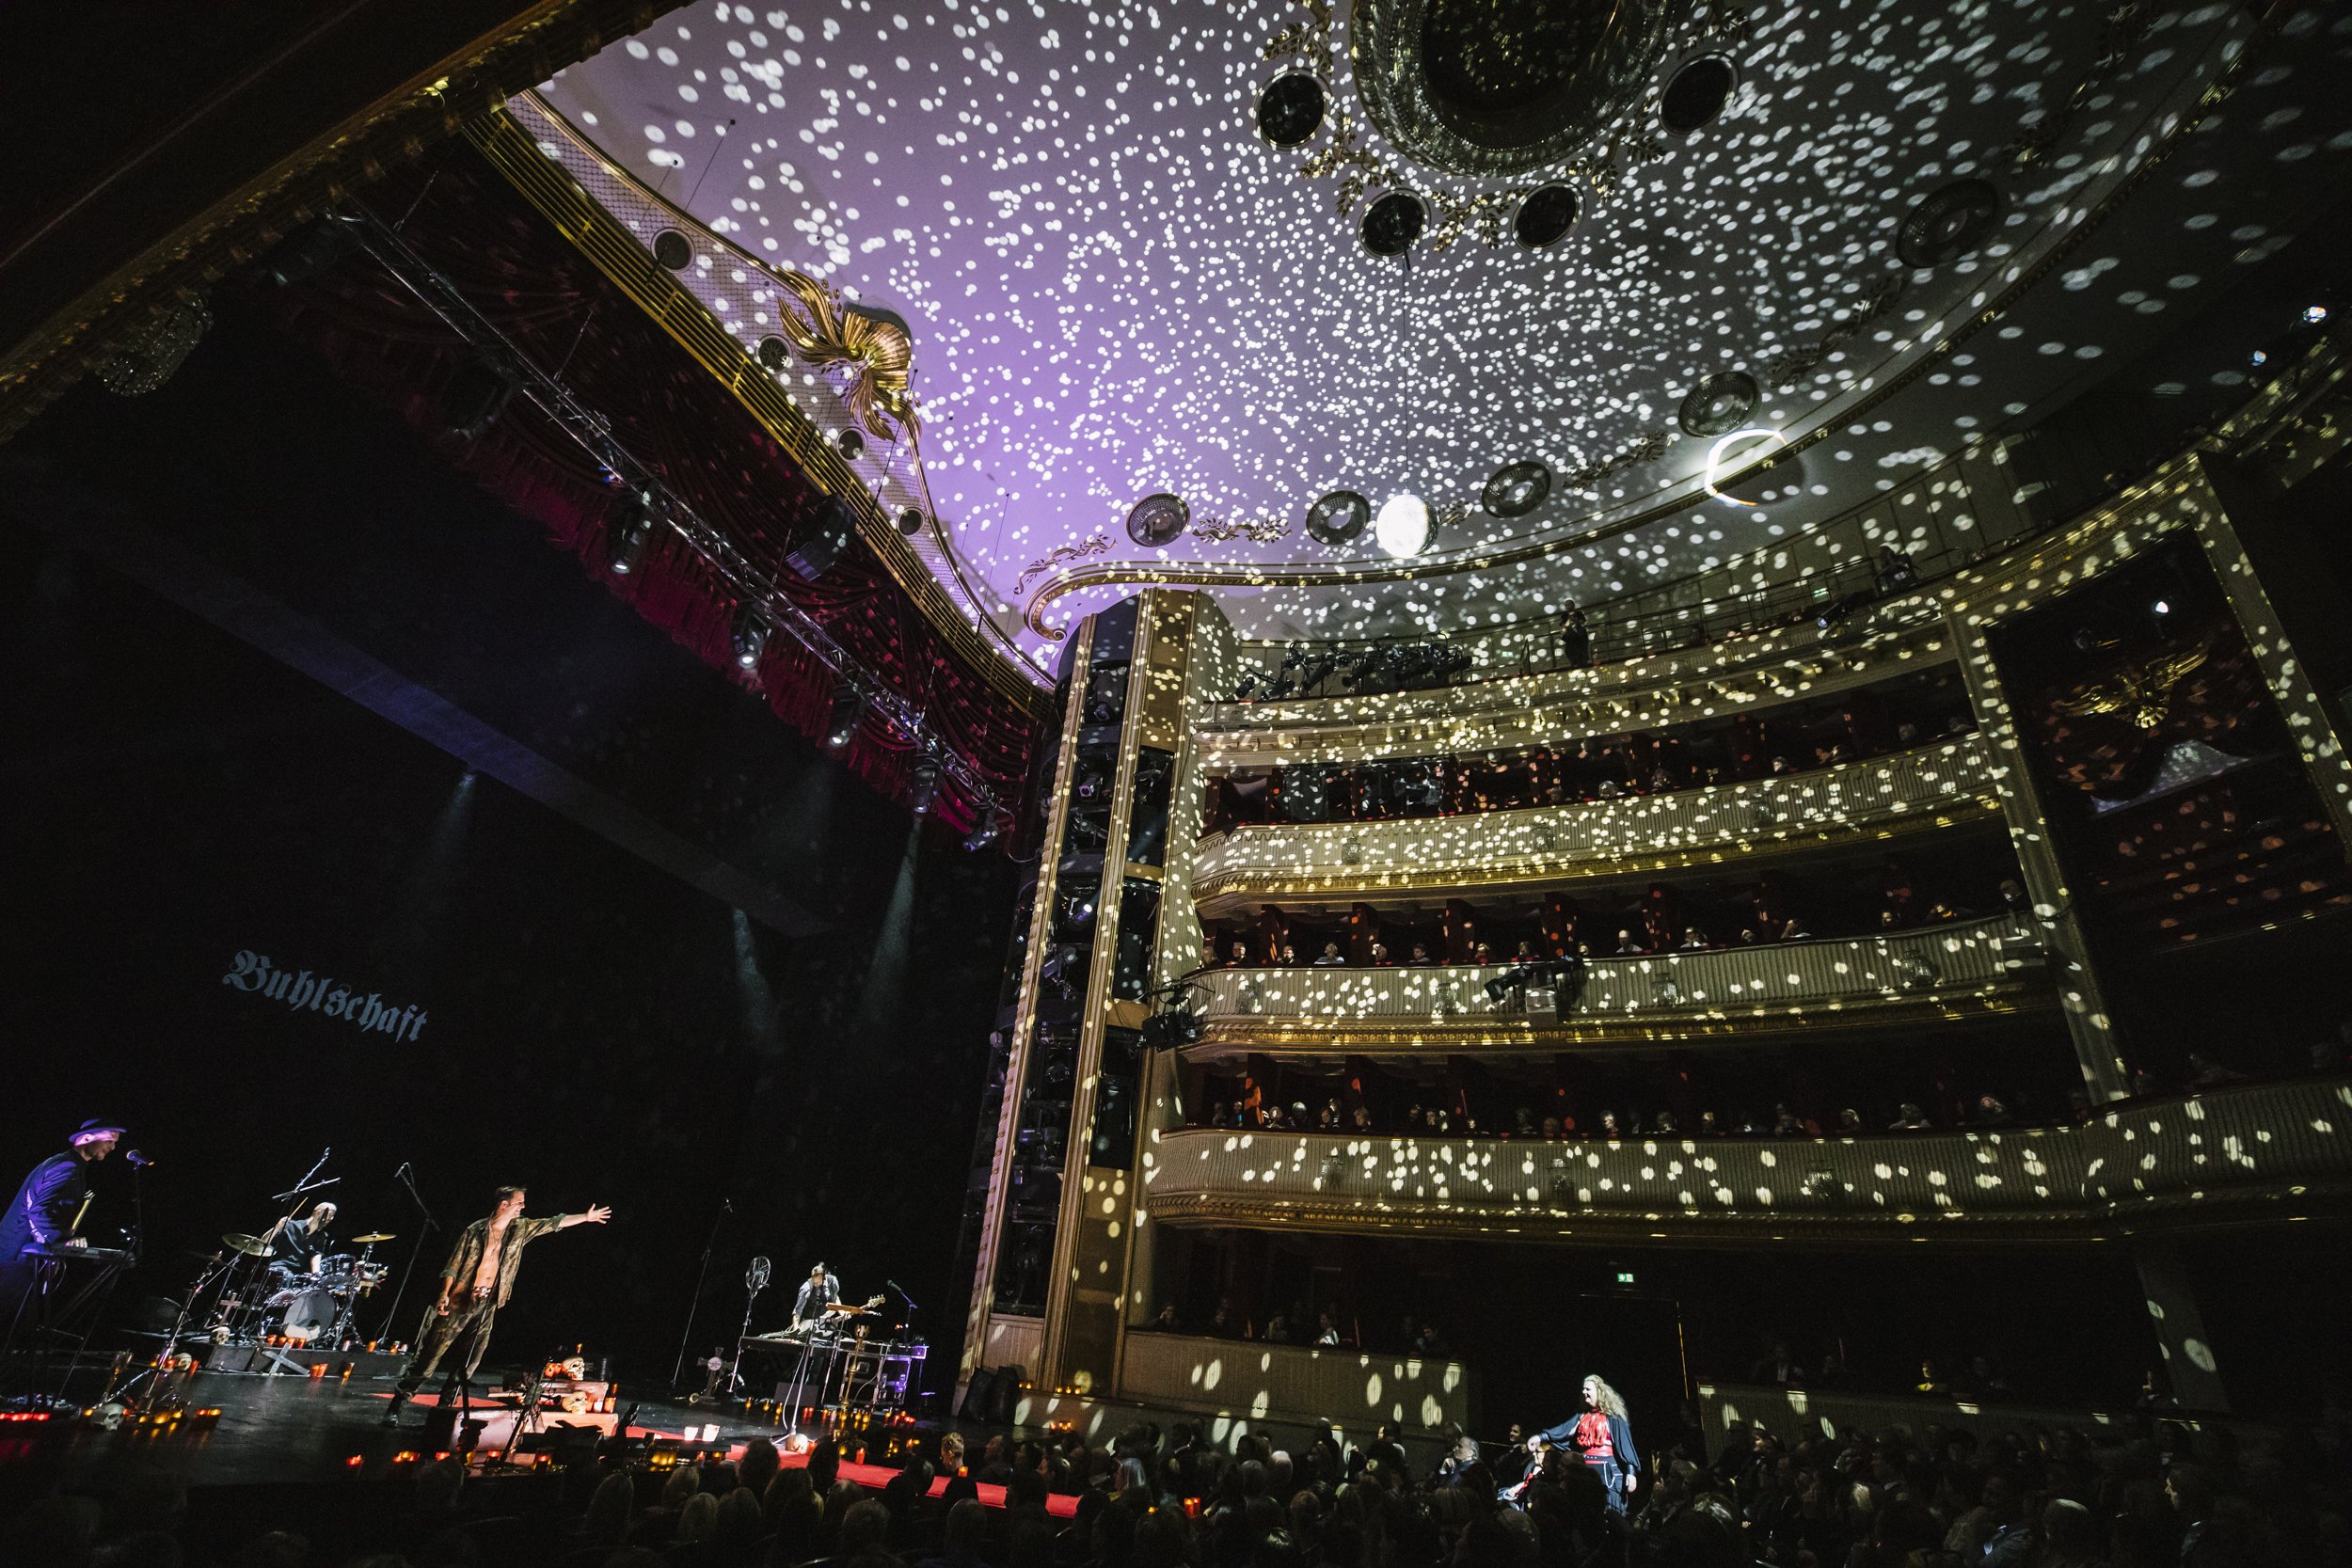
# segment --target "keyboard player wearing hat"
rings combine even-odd
[[[89,1192],[87,1166],[111,1155],[125,1131],[117,1121],[96,1118],[85,1122],[71,1137],[68,1148],[45,1159],[24,1180],[0,1224],[0,1319],[13,1322],[39,1279],[46,1249],[87,1244],[76,1231]]]

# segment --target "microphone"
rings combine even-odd
[[[731,1198],[723,1198],[723,1212],[729,1213],[734,1212]]]
[[[132,1149],[124,1152],[123,1158],[128,1164],[135,1168],[144,1168],[151,1165],[155,1163],[137,1149]]]
[[[405,1179],[409,1175],[411,1167],[408,1162],[404,1161],[395,1172],[395,1179]]]

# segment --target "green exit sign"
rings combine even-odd
[[[1635,1274],[1631,1271],[1619,1270],[1615,1275],[1616,1283],[1621,1286],[1630,1286],[1636,1283]]]

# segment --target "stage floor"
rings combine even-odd
[[[296,1483],[383,1474],[399,1455],[423,1450],[427,1408],[437,1402],[430,1392],[412,1402],[395,1429],[379,1424],[392,1392],[391,1381],[212,1373],[173,1380],[168,1391],[191,1408],[218,1408],[217,1421],[183,1420],[161,1427],[126,1424],[113,1432],[69,1420],[0,1429],[0,1460],[45,1462],[58,1483],[71,1490],[104,1492],[131,1475],[164,1473],[192,1487]],[[697,1406],[648,1402],[640,1406],[629,1430],[680,1440],[715,1423],[718,1443],[734,1449],[757,1436],[782,1441],[787,1433],[752,1418],[739,1406]],[[469,1413],[478,1418],[512,1413],[515,1401],[476,1394]],[[549,1427],[566,1418],[550,1412]]]

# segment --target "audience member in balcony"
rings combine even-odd
[[[1654,1135],[1669,1137],[1678,1135],[1678,1125],[1671,1111],[1661,1110],[1654,1117],[1651,1126],[1651,1131]]]
[[[1920,1106],[1913,1102],[1905,1101],[1900,1104],[1896,1119],[1889,1124],[1889,1131],[1925,1131],[1932,1129],[1932,1124],[1925,1116]]]
[[[1231,945],[1225,967],[1248,967],[1249,963],[1248,952],[1246,942],[1236,939]]]
[[[1475,943],[1472,949],[1472,963],[1480,967],[1492,966],[1493,958],[1489,943],[1482,941]]]
[[[1707,950],[1710,945],[1705,932],[1697,926],[1690,926],[1685,931],[1678,950],[1687,952]]]
[[[1327,1307],[1318,1313],[1317,1329],[1314,1340],[1316,1346],[1326,1348],[1336,1348],[1342,1344],[1342,1338],[1335,1315],[1331,1309]]]
[[[1380,941],[1375,939],[1368,944],[1371,967],[1392,967],[1393,963],[1390,951]]]
[[[1183,1332],[1178,1309],[1173,1303],[1164,1304],[1151,1326],[1154,1331],[1172,1334]]]
[[[1995,1094],[1988,1092],[1979,1096],[1976,1101],[1972,1117],[1972,1125],[1980,1128],[2005,1128],[2014,1124],[2014,1118],[2005,1101]]]
[[[1866,1130],[1858,1109],[1851,1106],[1841,1109],[1838,1116],[1837,1133],[1843,1137],[1851,1137],[1863,1135]]]
[[[1643,956],[1645,950],[1637,940],[1632,929],[1629,927],[1618,930],[1614,957],[1632,957]]]
[[[2189,1073],[2186,1085],[2193,1090],[2203,1090],[2247,1082],[2247,1075],[2226,1067],[2198,1053],[2191,1052],[2186,1058]]]
[[[1300,963],[1295,944],[1285,942],[1280,949],[1279,962],[1282,967],[1298,967]]]
[[[1327,1132],[1337,1132],[1343,1127],[1343,1117],[1340,1101],[1335,1097],[1327,1100],[1317,1117],[1318,1130]]]
[[[1808,1136],[1809,1130],[1790,1106],[1785,1103],[1775,1104],[1772,1135],[1776,1138],[1792,1138]]]
[[[1779,940],[1783,942],[1797,942],[1813,940],[1814,935],[1801,915],[1791,915],[1780,930]]]
[[[1807,1381],[1804,1368],[1785,1338],[1775,1340],[1767,1354],[1750,1367],[1748,1381],[1753,1384],[1788,1387],[1804,1386]]]
[[[1704,1137],[1719,1137],[1724,1135],[1724,1127],[1717,1112],[1712,1109],[1702,1111],[1696,1131],[1698,1135]]]
[[[1351,1129],[1359,1133],[1368,1133],[1374,1131],[1374,1120],[1368,1107],[1360,1103],[1352,1112],[1350,1122]]]
[[[1424,942],[1417,942],[1413,944],[1408,964],[1413,967],[1424,967],[1435,966],[1437,961],[1430,954]]]
[[[1616,1114],[1613,1111],[1605,1111],[1601,1113],[1598,1125],[1598,1135],[1605,1140],[1618,1140],[1626,1135],[1625,1130],[1620,1126]]]
[[[1744,946],[1757,945],[1760,941],[1759,933],[1754,926],[1741,927],[1735,944]]]
[[[1232,1298],[1227,1296],[1220,1298],[1211,1317],[1206,1332],[1209,1337],[1224,1338],[1243,1338],[1246,1325],[1235,1309]]]
[[[1592,661],[1591,634],[1584,612],[1580,606],[1572,605],[1565,611],[1562,628],[1562,650],[1565,668],[1575,671],[1589,668]]]
[[[1322,951],[1312,962],[1312,967],[1337,967],[1345,965],[1346,961],[1336,942],[1326,942]]]

